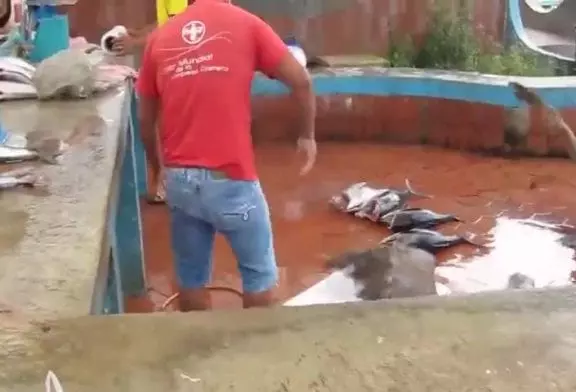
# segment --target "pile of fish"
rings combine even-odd
[[[477,245],[466,238],[456,235],[445,235],[432,229],[442,224],[452,222],[461,222],[455,215],[438,213],[428,209],[408,207],[408,203],[412,198],[429,199],[433,196],[416,192],[412,188],[408,179],[406,179],[406,189],[382,188],[375,188],[370,186],[365,182],[353,184],[331,199],[330,204],[340,211],[348,213],[362,219],[367,219],[385,226],[394,233],[382,241],[381,245],[397,242],[435,254],[440,250],[461,244]]]
[[[8,100],[19,99],[36,98],[37,94],[36,89],[33,84],[32,79],[35,71],[35,67],[26,61],[16,57],[4,56],[0,58],[0,100]]]
[[[45,183],[44,179],[34,168],[30,167],[25,167],[17,169],[0,173],[0,190],[13,188],[20,187],[36,187]]]

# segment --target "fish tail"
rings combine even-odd
[[[473,240],[471,235],[470,234],[466,234],[461,236],[460,236],[462,243],[471,245],[478,248],[486,248],[486,246],[479,243]]]
[[[433,196],[426,194],[421,193],[416,191],[412,188],[411,184],[408,178],[406,178],[405,181],[405,185],[409,194],[412,196],[416,196],[422,198],[430,199],[434,197]]]
[[[400,233],[395,233],[386,237],[380,241],[379,245],[382,245],[390,243],[394,241],[398,238]]]

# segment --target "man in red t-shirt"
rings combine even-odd
[[[196,0],[186,11],[172,18],[150,36],[145,50],[137,84],[141,130],[147,155],[154,172],[152,178],[157,180],[159,168],[154,124],[159,120],[163,162],[165,166],[167,201],[171,214],[172,243],[180,288],[180,304],[183,311],[210,308],[209,295],[205,288],[210,279],[212,251],[215,232],[225,235],[236,256],[243,283],[243,307],[267,306],[273,303],[273,290],[277,282],[277,271],[268,206],[257,178],[250,129],[251,122],[250,91],[254,72],[259,71],[286,84],[298,103],[304,122],[297,146],[307,154],[307,161],[301,174],[308,172],[315,163],[316,147],[314,134],[315,100],[311,81],[307,72],[290,53],[285,44],[264,21],[225,0]]]

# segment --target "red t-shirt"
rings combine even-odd
[[[256,16],[240,8],[221,0],[198,0],[182,14],[175,16],[151,35],[146,46],[137,83],[137,91],[139,95],[150,98],[158,98],[160,102],[160,134],[163,164],[167,167],[199,167],[222,170],[232,179],[245,180],[257,180],[251,134],[251,109],[250,98],[251,84],[255,70],[270,75],[289,52],[286,46],[272,28]]]

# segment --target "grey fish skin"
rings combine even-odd
[[[37,180],[35,176],[31,175],[27,175],[22,177],[4,176],[0,176],[0,189],[7,189],[14,188],[20,186],[24,186],[33,187]]]
[[[435,256],[428,252],[398,243],[366,250],[347,252],[329,261],[327,265],[332,269],[349,270],[351,276],[360,288],[358,295],[361,299],[370,301],[383,299],[412,297],[432,295],[437,295],[435,280],[435,274],[436,260]]]
[[[510,289],[528,289],[535,288],[535,281],[530,277],[521,273],[515,273],[509,276],[507,288]]]
[[[422,198],[432,198],[432,196],[416,192],[412,187],[408,179],[406,179],[405,182],[406,189],[396,189],[392,188],[388,189],[383,189],[381,193],[365,203],[363,207],[355,213],[356,217],[369,219],[375,222],[378,222],[382,216],[396,210],[404,208],[410,199],[415,197]]]
[[[462,244],[466,244],[478,247],[480,247],[480,245],[473,242],[465,237],[457,235],[445,235],[436,231],[424,229],[414,229],[404,232],[396,233],[383,239],[380,243],[384,245],[394,242],[400,243],[429,252],[429,253],[436,254],[445,249]]]
[[[408,208],[403,210],[393,211],[381,217],[379,222],[386,224],[389,229],[394,232],[404,232],[415,228],[426,229],[434,227],[444,223],[455,222],[462,222],[459,218],[451,214],[440,214],[427,209],[415,208]]]
[[[0,173],[0,189],[8,189],[17,187],[21,186],[32,187],[36,186],[41,180],[40,176],[39,176],[34,173],[34,169],[25,167],[26,168],[22,168],[13,170],[6,172]]]
[[[36,152],[26,149],[19,149],[0,146],[0,163],[18,162],[19,161],[33,160],[38,158],[38,154]]]
[[[340,211],[352,213],[359,211],[375,197],[380,195],[387,191],[386,189],[376,189],[368,186],[366,182],[360,182],[352,185],[342,191],[340,195],[334,196],[330,201],[331,204]]]

